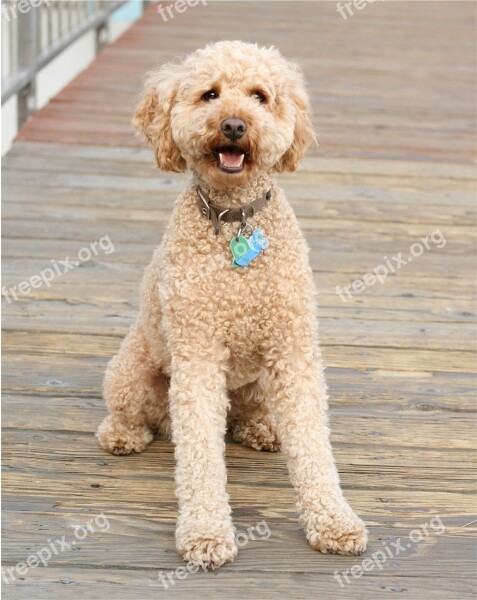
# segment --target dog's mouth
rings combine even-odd
[[[217,148],[214,152],[217,158],[217,165],[219,169],[229,173],[240,173],[244,168],[244,164],[246,157],[246,153],[241,149],[235,146],[227,146],[225,147]]]

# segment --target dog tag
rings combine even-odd
[[[249,237],[241,236],[233,238],[230,243],[230,247],[234,258],[232,265],[234,267],[245,267],[249,265],[251,261],[255,259],[261,252],[269,246],[269,243],[260,229],[255,229]]]

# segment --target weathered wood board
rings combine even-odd
[[[98,599],[207,598],[380,599],[384,597],[465,599],[476,597],[475,408],[475,198],[476,5],[471,2],[371,2],[344,21],[333,2],[207,2],[163,22],[154,7],[115,44],[106,48],[94,63],[25,124],[3,165],[3,286],[7,291],[65,257],[78,261],[79,250],[108,235],[115,252],[98,254],[50,283],[3,301],[3,533],[4,597],[9,600]],[[284,457],[227,444],[228,485],[236,525],[240,532],[265,520],[271,537],[248,541],[234,563],[214,573],[197,573],[164,586],[158,576],[181,566],[174,548],[174,458],[171,443],[159,439],[140,456],[114,457],[100,451],[93,434],[105,411],[100,391],[103,371],[138,311],[137,289],[144,268],[163,233],[175,197],[186,178],[157,172],[149,154],[128,125],[144,72],[156,64],[214,40],[233,37],[274,44],[304,67],[313,101],[319,146],[311,150],[300,171],[280,178],[309,241],[311,261],[319,291],[321,337],[330,390],[332,440],[345,494],[369,526],[370,542],[366,558],[402,540],[406,549],[354,579],[349,570],[364,559],[320,555],[311,551],[297,525]],[[437,231],[427,251],[386,278],[343,302],[337,292],[400,252],[409,257],[411,246]],[[63,536],[70,547],[12,581],[7,571]],[[78,539],[88,521],[104,514],[109,525]],[[429,534],[406,548],[411,533],[427,525]],[[340,584],[335,575],[348,570],[349,583]]]

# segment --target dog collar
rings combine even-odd
[[[225,222],[229,223],[236,222],[245,227],[247,218],[253,217],[256,213],[266,206],[271,197],[271,189],[266,192],[258,199],[237,209],[232,209],[220,207],[211,204],[210,200],[201,189],[197,186],[197,200],[200,213],[207,219],[212,221],[216,236],[220,231],[221,222]]]

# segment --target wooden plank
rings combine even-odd
[[[408,372],[369,368],[361,370],[341,367],[334,367],[327,365],[327,375],[332,408],[343,408],[373,413],[376,409],[389,416],[396,411],[401,415],[445,412],[475,414],[475,375],[458,372],[432,372],[420,371]],[[13,390],[13,410],[9,413],[19,427],[18,419],[25,419],[24,423],[33,421],[47,429],[49,413],[45,414],[46,422],[36,413],[29,415],[29,403],[36,403],[35,397],[39,397],[41,403],[47,398],[53,405],[57,398],[79,398],[86,401],[100,402],[99,408],[104,408],[99,398],[103,372],[107,358],[90,366],[91,377],[84,375],[82,380],[74,375],[74,364],[71,370],[65,364],[65,371],[52,368],[44,369],[34,377],[39,379],[34,394],[26,397],[26,405],[22,411],[21,390]],[[5,410],[8,410],[8,392],[5,384]],[[37,367],[29,361],[28,366],[33,373]],[[33,393],[32,388],[25,388],[25,393]],[[59,409],[61,415],[66,406]],[[96,414],[96,424],[99,418]]]
[[[264,584],[262,571],[235,572],[230,566],[217,573],[205,574],[201,572],[175,583],[173,588],[166,589],[158,580],[157,570],[129,570],[97,568],[50,567],[46,569],[33,569],[27,581],[12,585],[8,590],[8,600],[22,600],[36,593],[49,598],[56,596],[63,600],[76,599],[80,594],[89,600],[103,600],[106,595],[123,600],[139,597],[149,600],[156,599],[159,594],[172,594],[179,600],[186,600],[192,596],[222,600],[225,596],[233,600],[241,600],[244,595],[258,596],[264,600],[273,600],[287,596],[299,600],[309,600],[319,587],[322,597],[333,597],[337,594],[345,600],[366,600],[371,597],[382,597],[384,593],[402,592],[423,600],[436,598],[436,588],[442,596],[451,600],[470,598],[476,593],[472,580],[461,578],[446,578],[402,577],[391,574],[385,578],[368,576],[352,582],[348,588],[340,589],[339,584],[331,577],[301,573],[277,573]]]
[[[76,407],[85,418],[85,423],[68,424],[68,418],[58,416],[54,422],[58,429],[42,429],[33,423],[31,429],[27,427],[32,419],[5,431],[6,442],[11,443],[16,438],[15,451],[6,455],[5,464],[23,478],[25,464],[42,478],[52,474],[50,462],[56,462],[68,471],[68,475],[122,478],[155,478],[157,467],[164,460],[168,470],[168,476],[173,477],[173,447],[169,441],[155,441],[142,456],[114,458],[114,463],[105,458],[110,470],[98,469],[94,458],[105,454],[96,442],[89,444],[84,442],[90,439],[105,411],[99,399],[67,399],[56,404],[67,410]],[[370,435],[376,440],[364,450],[360,438],[342,439],[333,434],[333,444],[336,449],[336,457],[345,487],[374,493],[385,488],[387,493],[440,492],[468,496],[462,500],[472,511],[473,471],[476,459],[463,447],[454,446],[445,453],[439,452],[430,438],[420,440],[412,447],[405,445],[399,448],[400,465],[395,464],[395,448],[381,435]],[[259,453],[229,441],[227,445],[227,460],[231,471],[229,480],[231,484],[247,487],[243,479],[243,470],[252,469],[249,482],[266,488],[278,486],[291,489],[288,481],[284,456],[278,453]],[[330,417],[333,430],[339,431],[345,422],[350,431],[359,429],[364,419],[348,410],[333,410]],[[381,434],[384,419],[377,413],[371,413],[377,424],[374,434]],[[438,415],[432,418],[434,424],[451,422],[450,416]],[[471,425],[472,418],[459,417],[459,424],[464,424],[463,432]],[[410,418],[406,415],[402,420],[403,427],[418,421],[418,417]],[[36,441],[36,458],[32,463],[31,444]],[[93,415],[87,415],[89,406]],[[386,507],[394,512],[395,506]],[[438,428],[434,427],[434,433],[438,435]],[[456,470],[457,462],[461,467]],[[139,464],[144,466],[138,470]]]
[[[126,120],[140,85],[142,73],[156,63],[193,49],[216,37],[217,28],[226,33],[231,19],[247,18],[250,10],[259,17],[255,23],[247,19],[247,36],[262,43],[275,43],[286,54],[302,62],[312,87],[313,96],[322,109],[319,120],[323,143],[320,153],[341,153],[350,156],[411,156],[422,159],[451,157],[464,162],[472,148],[472,137],[465,129],[474,112],[474,95],[472,75],[475,62],[469,38],[475,10],[470,3],[461,2],[450,20],[441,17],[451,12],[446,3],[434,3],[424,17],[419,18],[420,8],[406,6],[404,10],[383,4],[352,18],[360,23],[351,36],[346,33],[353,24],[343,22],[332,3],[296,2],[275,7],[263,3],[235,3],[229,6],[215,2],[200,14],[200,10],[190,11],[167,23],[161,23],[153,12],[124,37],[60,96],[72,109],[62,128],[57,116],[45,121],[46,111],[29,122],[21,134],[21,138],[76,143],[98,143],[98,121],[89,110],[89,122],[78,122],[76,107],[81,106],[88,94],[94,94],[96,105],[110,104],[111,91],[124,94],[119,114]],[[110,135],[101,137],[113,145],[138,145],[129,132],[113,131],[115,115],[105,116]],[[385,45],[372,32],[390,20],[394,23]],[[386,107],[400,114],[403,122],[393,130],[386,115]],[[449,106],[459,107],[460,123],[449,121]],[[464,93],[451,95],[441,84],[444,76],[453,92],[457,86]],[[448,44],[426,44],[429,35],[448,40]],[[320,39],[320,58],[315,57],[314,39]],[[416,116],[410,128],[408,109]],[[413,44],[404,43],[411,31]],[[401,83],[408,80],[410,68],[413,74],[407,86]],[[156,41],[158,28],[163,45]],[[262,18],[267,22],[266,32],[262,26]],[[416,16],[409,19],[411,9]],[[397,51],[401,60],[394,60]],[[413,59],[421,57],[420,63]]]
[[[53,566],[79,566],[84,561],[100,563],[107,544],[112,548],[112,558],[116,567],[139,569],[149,568],[159,570],[176,569],[181,563],[174,553],[173,540],[175,511],[170,511],[170,519],[166,521],[151,517],[141,519],[115,513],[107,516],[110,526],[107,531],[99,530],[81,543],[75,543],[76,551],[66,551],[55,558]],[[270,515],[266,517],[270,532],[267,540],[258,536],[246,546],[234,565],[237,571],[245,572],[255,569],[273,574],[300,572],[303,568],[309,573],[327,574],[329,567],[346,569],[355,562],[356,558],[344,557],[322,557],[307,547],[303,534],[296,525],[284,523]],[[437,535],[429,537],[410,551],[408,556],[396,557],[396,561],[407,563],[414,562],[414,576],[423,574],[430,553],[435,556],[429,575],[437,578],[442,572],[442,567],[455,567],[454,577],[472,578],[472,532],[451,523],[453,519],[447,518],[448,536],[445,542]],[[75,542],[74,528],[96,517],[96,512],[68,512],[58,506],[55,516],[43,515],[38,511],[17,516],[10,509],[5,511],[5,525],[8,530],[18,527],[21,518],[30,526],[32,534],[30,539],[22,536],[16,557],[18,561],[27,556],[31,548],[40,548],[45,536],[54,540],[60,532],[65,534],[69,543]],[[399,523],[375,530],[384,539],[391,536],[406,538],[409,531]],[[248,512],[236,516],[237,532],[243,532],[258,522],[253,520],[254,515]],[[284,555],[287,550],[293,556],[298,555],[303,562],[301,566],[296,562],[281,564],[271,557],[275,553]],[[455,556],[455,550],[459,543],[469,552],[468,559],[459,564]],[[413,528],[426,523],[426,517],[421,514],[411,521]],[[391,569],[394,575],[404,574],[404,568],[395,565]],[[446,558],[446,543],[454,558]],[[442,517],[440,522],[445,523],[447,517]],[[264,552],[267,547],[271,552]]]
[[[448,339],[447,347],[448,351],[473,351],[475,339],[475,326],[470,323],[434,323],[430,326],[424,327],[422,323],[402,323],[398,333],[392,321],[380,320],[380,330],[378,334],[372,321],[361,321],[343,318],[321,321],[322,341],[323,345],[339,345],[363,348],[395,348],[441,350],[441,339]],[[9,351],[24,354],[62,354],[65,350],[69,354],[98,354],[107,356],[117,348],[116,336],[112,339],[106,336],[90,335],[79,335],[71,333],[60,334],[45,332],[39,332],[5,331],[4,342]],[[337,339],[341,344],[335,344]]]
[[[24,392],[30,390],[37,392],[50,391],[58,386],[67,387],[75,393],[81,388],[86,393],[94,392],[99,386],[100,378],[108,360],[119,348],[120,338],[107,339],[108,346],[100,348],[99,344],[93,357],[88,350],[71,355],[68,351],[72,346],[63,345],[63,350],[51,354],[50,362],[46,362],[42,356],[26,356],[10,354],[4,358],[5,371],[4,386],[5,391]],[[411,352],[407,349],[368,348],[364,349],[344,346],[323,346],[324,363],[329,367],[349,368],[350,364],[355,369],[367,372],[371,369],[377,369],[385,373],[393,372],[396,377],[402,372],[430,373],[436,371],[447,373],[464,373],[473,374],[475,370],[475,358],[471,352],[462,352],[458,351],[442,353],[415,349]],[[24,381],[20,376],[28,362],[30,380]],[[57,368],[52,363],[56,357],[60,362]],[[81,365],[88,366],[87,373],[82,369]]]
[[[319,309],[322,337],[326,341],[328,333],[333,336],[334,321],[341,319],[357,321],[349,331],[359,330],[360,321],[401,321],[421,323],[424,329],[427,323],[473,323],[475,318],[472,304],[464,298],[452,298],[452,302],[447,298],[436,295],[429,289],[419,295],[414,295],[406,300],[403,293],[393,285],[388,294],[363,294],[344,303],[340,300],[332,279],[338,280],[338,276],[320,273],[316,275],[320,286]],[[68,332],[89,333],[95,332],[109,320],[116,328],[112,331],[108,326],[107,333],[124,333],[137,314],[138,298],[134,296],[134,290],[131,282],[126,285],[131,299],[122,303],[109,302],[98,297],[97,292],[86,301],[63,300],[58,295],[62,288],[46,298],[40,293],[28,294],[11,303],[8,308],[8,324],[5,328],[9,330],[28,330]],[[50,256],[57,254],[52,243],[41,247]],[[347,342],[345,337],[337,329],[334,337],[335,341]],[[74,326],[71,320],[72,307],[76,307]],[[3,252],[4,260],[7,253]],[[128,253],[125,257],[132,258]]]

